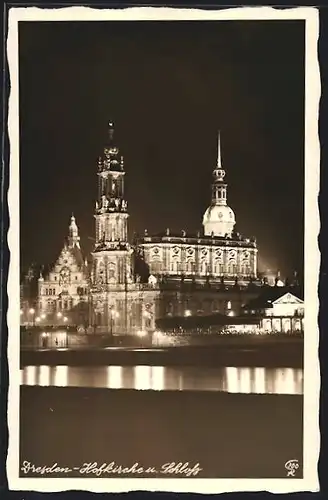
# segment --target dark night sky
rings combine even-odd
[[[76,215],[84,251],[90,251],[94,234],[93,215],[97,184],[97,161],[107,136],[107,121],[115,120],[118,143],[125,158],[127,196],[130,215],[130,231],[159,231],[167,228],[197,232],[201,227],[202,216],[210,201],[211,173],[216,163],[217,130],[221,130],[223,163],[227,172],[228,202],[236,213],[236,230],[247,236],[257,236],[260,264],[287,272],[303,266],[304,114],[304,23],[300,21],[223,21],[217,22],[20,22],[20,127],[21,245],[22,265],[33,262],[46,263],[56,258],[67,233],[71,211]]]

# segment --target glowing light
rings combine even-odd
[[[150,385],[151,377],[151,371],[152,367],[148,366],[140,365],[139,366],[135,366],[135,379],[134,386],[136,390],[149,390],[151,383]]]
[[[120,366],[108,366],[107,369],[107,387],[111,389],[121,389],[123,386],[122,367]]]
[[[23,315],[23,310],[20,310],[20,315]]]
[[[258,394],[264,394],[265,392],[265,368],[263,367],[256,367],[255,370],[254,374],[255,380],[253,386],[255,383],[255,387],[252,388],[252,393],[256,392]]]
[[[38,385],[41,386],[49,386],[50,384],[50,367],[45,365],[41,365],[39,368]]]
[[[189,310],[187,310],[184,312],[184,316],[187,317],[191,316],[191,311]]]
[[[69,320],[67,319],[69,318],[65,317],[63,318],[64,322],[67,322]]]
[[[67,386],[68,382],[68,366],[64,365],[62,366],[56,366],[54,372],[54,385],[57,386],[63,387]]]
[[[244,394],[249,394],[252,392],[251,389],[251,369],[246,367],[241,367],[239,373],[239,388],[238,392],[240,392]]]
[[[164,390],[165,383],[164,368],[163,366],[152,366],[151,369],[151,389],[154,390],[160,391]]]
[[[29,311],[29,312],[32,316],[35,312],[35,309],[34,308],[30,308]]]
[[[234,311],[230,310],[228,314],[228,316],[232,316],[230,317],[234,316],[235,316],[235,315]]]
[[[57,318],[61,318],[62,317],[62,313],[61,312],[57,312]]]
[[[24,368],[24,372],[26,373],[25,385],[36,385],[36,366],[26,366],[26,372]]]
[[[147,332],[143,330],[139,330],[137,333],[137,334],[139,337],[143,337],[147,335]]]
[[[41,314],[41,319],[45,320],[44,319],[46,318],[46,314],[44,313]]]
[[[110,312],[112,318],[118,318],[120,316],[119,312],[113,309],[111,309]]]

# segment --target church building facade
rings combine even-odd
[[[98,162],[98,198],[95,204],[95,241],[90,272],[90,325],[98,332],[118,333],[143,332],[155,329],[157,319],[167,316],[214,313],[238,314],[246,301],[258,295],[256,240],[244,238],[234,232],[235,220],[234,211],[227,205],[227,185],[224,180],[226,171],[222,168],[220,142],[218,146],[218,160],[213,172],[212,194],[211,203],[203,216],[203,232],[196,235],[188,235],[182,231],[180,235],[172,234],[169,229],[162,235],[149,235],[146,230],[142,237],[137,236],[131,245],[128,240],[128,203],[125,198],[124,187],[125,177],[124,160],[114,140],[114,125],[110,121],[108,142]]]

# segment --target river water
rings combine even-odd
[[[129,366],[99,366],[95,367],[57,366],[42,365],[38,366],[30,365],[23,368],[20,373],[21,378],[20,385],[35,386],[74,387],[145,390],[164,391],[186,391],[190,390],[205,391],[216,391],[229,393],[252,394],[276,394],[303,395],[303,370],[295,368],[238,367],[230,366],[225,367],[179,366],[147,366],[143,365]]]

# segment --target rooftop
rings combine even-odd
[[[168,229],[165,231],[149,235],[147,230],[141,235],[135,235],[135,240],[137,244],[156,243],[174,243],[197,244],[224,246],[243,246],[256,247],[256,238],[245,238],[239,233],[233,233],[231,237],[225,236],[206,236],[200,233],[188,233],[183,230],[179,232],[171,231]]]

